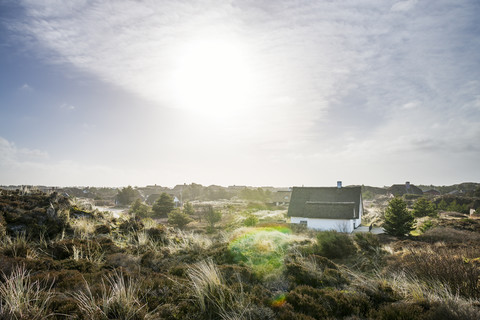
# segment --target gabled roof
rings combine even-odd
[[[289,191],[276,191],[278,192],[273,192],[271,196],[271,200],[274,202],[290,202],[291,194],[293,192]]]
[[[423,191],[419,188],[412,184],[407,185],[405,184],[395,184],[388,188],[388,192],[396,196],[401,196],[405,194],[415,194],[422,195]]]
[[[358,218],[360,205],[361,193],[361,187],[344,187],[340,188],[334,187],[294,187],[293,189],[287,216],[311,218],[334,219],[354,219]]]

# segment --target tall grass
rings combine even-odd
[[[51,288],[54,282],[49,286],[39,281],[31,281],[30,272],[26,270],[24,266],[19,266],[14,269],[10,275],[3,274],[3,281],[0,285],[0,318],[5,319],[44,319],[50,315],[47,311],[50,301],[54,294]]]
[[[18,234],[13,238],[6,236],[1,243],[1,247],[6,255],[14,257],[24,257],[30,259],[34,259],[38,258],[39,254],[36,250],[34,245],[27,240],[26,234],[22,232]],[[40,246],[43,242],[39,242]]]
[[[201,310],[209,315],[210,319],[216,315],[222,319],[244,319],[249,303],[243,292],[243,288],[240,280],[240,292],[235,292],[229,288],[222,275],[211,259],[197,263],[189,268],[187,274],[191,282],[192,291]]]
[[[167,247],[171,253],[176,253],[180,251],[188,250],[192,251],[197,250],[201,250],[209,248],[213,243],[211,239],[207,236],[186,231],[178,230],[176,234],[172,238]]]
[[[75,219],[71,219],[70,222],[72,227],[74,231],[74,235],[75,237],[79,237],[81,239],[85,239],[89,238],[94,234],[95,230],[95,221],[92,219],[85,217],[80,217],[82,218]]]
[[[73,259],[78,261],[79,260],[85,260],[89,261],[98,266],[100,266],[104,261],[104,253],[99,250],[99,248],[93,248],[89,241],[86,248],[78,247],[78,249],[75,245],[72,247],[73,255]]]
[[[423,303],[427,302],[432,305],[434,304],[441,305],[447,315],[445,319],[452,315],[456,315],[455,319],[478,319],[478,299],[471,297],[463,297],[457,293],[452,291],[449,284],[438,279],[422,279],[410,271],[402,270],[393,272],[383,273],[377,272],[373,274],[366,275],[361,272],[357,272],[342,265],[340,269],[352,279],[350,287],[356,290],[365,291],[369,292],[375,296],[381,296],[389,291],[381,292],[387,288],[393,290],[390,294],[394,300],[403,301],[414,303]],[[476,315],[474,318],[470,315]]]
[[[390,270],[397,271],[403,271],[416,277],[433,288],[437,288],[439,282],[454,294],[462,296],[466,298],[480,298],[480,269],[473,258],[480,256],[480,249],[473,247],[449,247],[436,245],[435,247],[406,248],[401,256],[399,256],[395,262],[391,263]]]
[[[93,320],[120,319],[125,320],[148,319],[151,315],[146,309],[146,304],[141,302],[142,293],[144,295],[147,293],[141,291],[141,283],[129,277],[126,277],[120,272],[115,271],[112,275],[107,276],[102,283],[101,291],[98,296],[94,296],[88,283],[85,281],[85,290],[72,294],[79,308],[86,317]]]

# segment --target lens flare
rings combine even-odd
[[[281,225],[272,225],[263,227],[251,228],[244,228],[233,238],[229,245],[229,249],[237,262],[242,262],[251,267],[258,276],[263,277],[274,275],[282,271],[284,258],[286,251],[291,240],[291,231],[288,227]]]
[[[286,294],[283,293],[276,296],[272,301],[271,305],[274,307],[279,307],[283,306],[286,302]]]

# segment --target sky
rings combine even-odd
[[[399,183],[446,185],[463,182],[480,182],[480,4],[479,0],[395,1],[377,0],[311,1],[223,0],[175,1],[121,0],[109,1],[87,0],[0,0],[0,185],[25,184],[60,186],[115,186],[155,184],[165,186],[194,182],[205,185],[300,186],[335,186],[338,179],[346,185],[384,186]]]

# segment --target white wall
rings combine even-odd
[[[291,217],[290,222],[300,224],[300,221],[307,221],[307,227],[312,229],[321,230],[335,230],[339,232],[345,232],[349,233],[353,232],[354,228],[354,222],[357,228],[360,224],[359,219],[321,219],[311,218]]]
[[[356,229],[359,225],[360,227],[362,216],[363,218],[363,200],[361,194],[360,195],[360,203],[359,208],[360,206],[359,213],[359,218],[355,220],[355,227]]]

